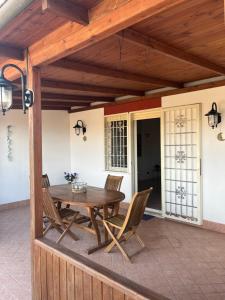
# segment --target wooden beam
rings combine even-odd
[[[157,85],[161,86],[174,87],[179,87],[183,86],[180,83],[163,79],[153,77],[140,74],[137,74],[129,72],[125,72],[121,70],[112,69],[95,65],[84,62],[81,63],[76,61],[66,59],[62,59],[62,60],[56,62],[51,65],[51,66],[67,70],[73,70],[78,71],[84,73],[98,75],[106,77],[119,79],[122,80],[126,80],[135,82],[139,82]]]
[[[0,44],[0,56],[1,56],[22,61],[24,60],[24,51],[23,49],[10,46],[7,46],[3,44]]]
[[[67,107],[80,106],[89,106],[91,102],[85,102],[71,101],[67,102],[63,101],[45,100],[42,99],[41,105],[43,106],[41,107],[46,106],[50,106],[48,107],[55,106],[63,106]],[[13,104],[16,105],[21,105],[21,101],[17,99],[14,99]]]
[[[69,22],[57,29],[29,47],[29,51],[34,65],[48,64],[67,56],[96,43],[120,31],[137,23],[187,1],[188,0],[126,0],[122,1],[112,0],[105,0],[100,2],[97,6],[93,8],[89,11],[90,20],[90,24],[81,28],[78,24]]]
[[[105,94],[122,95],[127,95],[142,96],[146,93],[143,91],[130,89],[116,88],[101,86],[97,86],[93,85],[83,84],[72,82],[52,81],[54,80],[43,79],[42,82],[42,87],[45,87],[57,89],[62,89],[74,91],[80,91],[93,92]]]
[[[70,108],[65,106],[49,106],[51,107],[47,106],[43,106],[42,105],[41,110],[64,110],[69,112],[70,110]],[[22,105],[13,105],[12,109],[20,110],[22,109]]]
[[[30,194],[31,226],[31,236],[32,240],[39,237],[43,237],[43,211],[42,188],[42,127],[41,104],[41,87],[40,70],[32,67],[29,62],[28,77],[28,87],[34,92],[35,100],[33,106],[29,110],[29,130],[30,152]]]
[[[42,11],[44,12],[48,11],[55,14],[56,16],[63,17],[71,21],[78,23],[82,25],[87,25],[89,22],[88,9],[80,5],[79,5],[67,0],[42,0]]]
[[[72,102],[76,101],[87,102],[112,102],[116,99],[113,97],[105,96],[87,96],[68,94],[70,95],[66,94],[48,93],[42,92],[41,96],[42,98],[42,100],[58,100],[61,102],[67,102],[71,101]],[[21,92],[19,91],[17,91],[13,93],[13,97],[16,99],[21,98]]]
[[[174,89],[166,91],[158,92],[147,95],[143,97],[139,97],[122,100],[119,101],[118,104],[125,103],[127,103],[139,100],[144,100],[148,99],[149,100],[157,98],[175,95],[181,94],[198,91],[201,90],[209,89],[218,87],[225,86],[225,80],[220,80],[218,81],[214,81],[194,86],[186,87],[178,89]],[[116,104],[116,102],[114,103],[109,103],[92,106],[88,108],[84,108],[72,109],[68,112],[71,113],[79,112],[83,111],[95,109],[107,107]]]
[[[142,45],[142,46],[150,48],[156,51],[168,56],[179,60],[184,62],[196,65],[214,72],[218,74],[225,74],[225,68],[210,61],[201,57],[192,54],[168,44],[146,35],[131,29],[125,29],[125,30],[117,34],[119,36],[126,40],[127,40],[135,44]]]

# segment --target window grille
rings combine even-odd
[[[127,115],[121,115],[105,117],[105,169],[109,171],[119,171],[126,172],[128,165],[128,119]]]

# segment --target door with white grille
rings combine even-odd
[[[198,224],[202,223],[201,183],[200,131],[200,104],[190,105],[163,109],[162,146],[162,156],[163,160],[162,167],[163,207],[164,217],[191,223]]]

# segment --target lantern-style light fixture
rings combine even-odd
[[[33,97],[34,99],[33,92],[30,90],[25,88],[26,84],[26,81],[25,76],[22,70],[17,66],[13,64],[7,64],[3,66],[3,67],[0,71],[0,109],[5,116],[5,112],[9,110],[13,105],[13,90],[15,87],[12,83],[12,82],[6,79],[4,75],[6,69],[10,68],[14,68],[20,72],[21,83],[21,87],[22,93],[21,91],[22,103],[22,107],[25,114],[27,110],[33,103]]]
[[[86,133],[86,127],[83,122],[82,120],[78,120],[75,126],[73,127],[75,130],[76,135],[79,136],[81,131],[82,131],[83,135]]]
[[[221,122],[221,112],[220,114],[217,110],[217,105],[214,101],[212,104],[212,107],[210,111],[206,114],[204,115],[208,117],[208,122],[209,126],[213,129]]]

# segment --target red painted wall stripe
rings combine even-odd
[[[104,114],[107,115],[122,113],[136,111],[154,108],[161,107],[161,98],[148,98],[150,99],[146,99],[129,102],[122,103],[118,103],[113,105],[105,106],[104,109]]]

